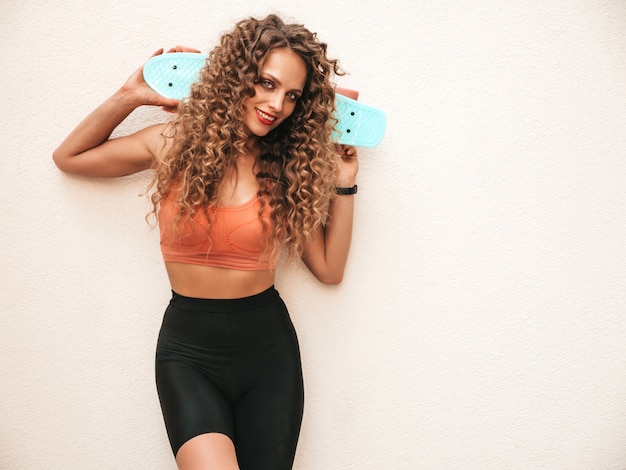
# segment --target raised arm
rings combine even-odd
[[[355,195],[338,195],[332,199],[327,224],[320,228],[306,248],[303,256],[303,260],[308,268],[318,280],[326,284],[338,284],[342,281],[351,243],[353,223],[354,201]],[[355,147],[338,146],[339,170],[335,187],[352,188],[355,184],[358,167],[358,156]]]
[[[116,177],[138,172],[152,167],[161,141],[158,137],[163,131],[164,125],[152,126],[130,135],[110,140],[111,133],[133,110],[142,105],[162,106],[166,111],[175,111],[179,101],[164,98],[151,90],[143,79],[143,67],[140,67],[121,88],[85,118],[69,135],[53,153],[54,162],[62,171],[86,176],[105,177]],[[178,47],[169,52],[196,51],[191,49]],[[162,48],[153,55],[163,54]]]

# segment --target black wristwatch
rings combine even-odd
[[[352,195],[357,194],[358,187],[356,184],[352,187],[336,187],[335,190],[337,194],[342,195]]]

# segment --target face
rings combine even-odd
[[[244,121],[251,134],[261,137],[266,135],[277,127],[293,113],[297,102],[302,94],[307,79],[306,66],[302,58],[290,49],[278,49],[271,52],[261,64],[258,83],[254,86],[256,94],[245,101],[246,110],[244,116]]]

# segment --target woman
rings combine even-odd
[[[173,296],[166,310],[157,345],[156,374],[158,393],[171,446],[180,469],[287,469],[292,467],[302,418],[303,400],[302,374],[297,339],[286,308],[274,287],[276,263],[282,246],[286,245],[291,255],[301,257],[314,276],[324,283],[335,284],[342,280],[351,240],[357,157],[355,148],[334,145],[331,140],[334,123],[332,116],[335,91],[331,83],[332,74],[340,74],[337,61],[326,58],[326,45],[303,26],[286,24],[273,14],[262,20],[250,19],[239,22],[212,52],[189,98],[180,102],[156,95],[144,82],[139,68],[121,88],[87,117],[54,152],[54,162],[65,172],[98,177],[116,177],[153,168],[155,173],[152,200],[161,233],[161,246]],[[142,105],[156,105],[177,113],[169,123],[151,126],[127,136],[110,139],[110,134],[133,110]],[[169,52],[191,51],[180,46]]]

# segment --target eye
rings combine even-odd
[[[270,89],[274,88],[273,87],[273,83],[270,80],[264,79],[263,78],[260,82],[260,85],[265,88]]]
[[[297,101],[299,99],[299,95],[293,92],[290,92],[286,95],[293,101]]]

